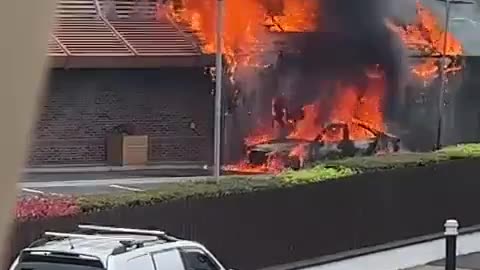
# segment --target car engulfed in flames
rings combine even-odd
[[[311,163],[320,161],[340,159],[348,157],[361,156],[371,156],[377,154],[398,152],[400,149],[400,139],[394,135],[381,131],[377,130],[359,122],[354,124],[359,128],[363,129],[371,135],[370,137],[361,139],[352,139],[350,135],[349,125],[339,122],[334,122],[326,124],[321,133],[313,140],[289,138],[273,139],[253,145],[247,147],[247,162],[250,167],[254,167],[273,166],[270,164],[275,164],[284,168],[299,169]]]

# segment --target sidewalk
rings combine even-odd
[[[32,174],[39,173],[82,173],[105,172],[118,172],[137,171],[160,170],[208,170],[210,166],[201,164],[189,162],[176,162],[174,163],[161,163],[144,165],[138,166],[134,165],[128,166],[110,166],[103,164],[87,164],[65,165],[52,165],[35,167],[25,168],[22,173]]]
[[[464,255],[457,257],[457,270],[480,270],[480,253],[474,253],[470,254]],[[444,270],[445,268],[445,261],[443,260],[438,260],[440,261],[435,261],[422,266],[415,267],[408,270]]]

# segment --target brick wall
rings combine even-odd
[[[211,82],[204,74],[202,69],[162,69],[158,70],[55,70],[51,73],[45,97],[40,110],[31,148],[30,165],[69,163],[96,163],[106,161],[105,138],[115,125],[133,123],[138,134],[150,135],[149,160],[154,161],[209,161],[211,154],[213,115],[213,97],[211,93]],[[190,128],[191,122],[195,123],[197,133]]]

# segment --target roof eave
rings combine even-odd
[[[202,54],[198,55],[186,55],[138,56],[98,56],[90,55],[68,56],[61,56],[49,55],[50,67],[56,69],[149,69],[169,67],[202,67],[214,65],[214,55],[207,55]]]

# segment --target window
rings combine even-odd
[[[60,270],[64,269],[79,270],[100,270],[104,269],[102,264],[99,260],[88,257],[88,258],[75,254],[70,254],[66,253],[62,254],[57,254],[49,252],[26,252],[21,255],[20,262],[14,269],[17,270]]]
[[[127,261],[125,269],[130,270],[130,269],[135,270],[154,270],[152,259],[149,255],[141,255],[143,256],[136,257],[131,259]]]
[[[153,253],[154,265],[155,263],[156,270],[185,270],[180,253],[177,249],[173,249],[155,253]]]
[[[199,249],[195,249],[191,248],[193,249],[182,249],[181,252],[182,256],[185,266],[186,270],[220,270],[220,269],[214,261],[203,251]]]

